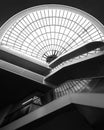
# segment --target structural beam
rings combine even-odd
[[[44,76],[38,74],[29,70],[23,68],[12,64],[2,60],[0,60],[0,68],[5,70],[16,74],[29,79],[37,82],[43,84],[44,82],[43,83]]]

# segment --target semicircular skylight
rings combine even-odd
[[[42,61],[42,62],[49,63],[56,58],[67,52],[73,48],[77,47],[81,45],[85,45],[87,43],[94,41],[102,41],[104,40],[104,36],[103,34],[97,26],[89,20],[78,13],[77,13],[70,11],[70,6],[68,11],[68,9],[61,9],[57,7],[57,8],[53,6],[50,8],[46,8],[38,10],[35,11],[35,7],[33,12],[27,13],[25,14],[20,18],[13,22],[5,32],[1,39],[1,45],[6,46],[13,49],[31,56],[36,58]]]

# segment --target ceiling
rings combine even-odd
[[[1,27],[3,23],[12,16],[22,10],[33,6],[44,4],[63,4],[75,7],[83,10],[89,13],[94,16],[98,19],[104,24],[104,17],[102,17],[104,11],[103,2],[104,1],[98,0],[63,0],[43,0],[21,0],[1,0],[0,9],[0,25]],[[43,86],[37,83],[27,79],[11,73],[0,69],[0,77],[1,81],[0,88],[0,108],[2,108],[9,104],[19,100],[30,94],[35,92],[39,89],[40,92],[40,87],[42,88],[44,87]],[[45,89],[41,90],[45,92],[45,91],[49,89],[46,87]]]

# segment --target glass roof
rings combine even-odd
[[[38,59],[45,63],[49,63],[56,58],[62,55],[72,49],[77,47],[81,45],[84,45],[90,42],[97,41],[102,41],[104,40],[104,36],[103,34],[97,26],[84,16],[80,15],[80,13],[76,13],[71,11],[69,6],[69,10],[63,8],[61,9],[57,7],[57,8],[53,6],[54,7],[48,8],[46,8],[38,10],[28,13],[24,14],[21,18],[19,18],[13,22],[5,32],[1,39],[1,44],[2,46],[6,46],[13,49]]]

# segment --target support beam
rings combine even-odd
[[[24,77],[30,79],[39,83],[43,84],[43,82],[44,76],[40,75],[36,73],[23,68],[12,64],[2,60],[0,60],[0,68],[5,70],[8,71],[9,71],[16,74]]]

